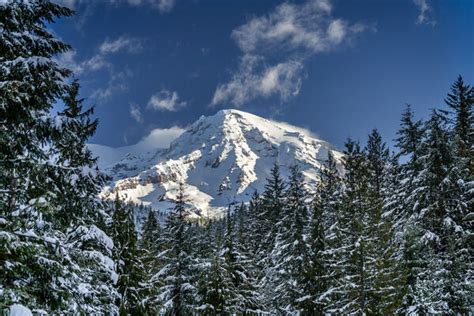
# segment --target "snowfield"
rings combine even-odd
[[[115,149],[98,145],[91,145],[94,154],[99,156],[99,164],[104,172],[111,176],[112,180],[102,191],[101,196],[106,199],[113,199],[117,193],[119,198],[125,201],[148,206],[164,211],[173,206],[179,182],[184,182],[191,217],[220,217],[231,202],[247,202],[255,191],[262,192],[269,172],[274,163],[279,163],[283,177],[288,175],[288,167],[294,164],[299,165],[310,187],[317,181],[320,168],[330,150],[338,161],[342,155],[329,144],[317,138],[308,130],[280,122],[270,120],[238,110],[222,110],[212,116],[202,117],[190,126],[166,149],[152,147],[147,151],[141,146],[130,146]]]

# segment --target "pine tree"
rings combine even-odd
[[[121,315],[126,315],[130,313],[140,313],[143,311],[142,300],[140,294],[144,267],[141,261],[138,245],[138,240],[134,222],[132,216],[132,208],[122,204],[116,196],[112,221],[112,236],[115,248],[114,256],[116,263],[116,270],[118,275],[118,279],[116,286],[120,296],[119,303]]]
[[[157,220],[155,212],[153,209],[149,209],[147,218],[144,224],[140,241],[139,246],[141,258],[144,268],[142,280],[140,284],[140,296],[142,300],[142,305],[144,309],[144,313],[153,314],[158,312],[158,306],[151,299],[156,296],[156,288],[160,285],[151,278],[161,269],[160,261],[156,260],[157,257],[163,249],[162,242],[162,233],[160,225]]]
[[[256,190],[253,194],[248,206],[248,212],[249,224],[247,229],[250,236],[248,241],[248,245],[251,256],[254,258],[255,264],[254,262],[255,267],[254,272],[255,276],[257,277],[263,273],[263,262],[259,261],[263,258],[266,258],[266,253],[261,252],[262,248],[261,243],[265,239],[266,235],[265,227],[267,225],[265,216],[265,212],[263,207],[261,198]]]
[[[339,199],[340,189],[340,179],[335,160],[331,152],[328,152],[328,158],[325,162],[321,170],[320,182],[318,184],[315,198],[313,202],[313,212],[311,218],[309,229],[308,252],[307,260],[304,264],[303,277],[303,291],[307,297],[299,303],[302,312],[313,315],[323,315],[332,299],[334,289],[337,285],[332,282],[336,277],[334,271],[334,267],[338,262],[334,255],[336,244],[336,234],[338,226]]]
[[[415,284],[409,296],[411,304],[406,307],[411,311],[422,313],[456,313],[452,308],[452,290],[451,262],[449,258],[453,242],[450,238],[450,231],[456,227],[452,219],[453,207],[452,202],[456,196],[455,185],[449,178],[449,172],[452,161],[452,154],[449,147],[449,138],[447,130],[443,125],[443,116],[434,111],[430,119],[427,123],[426,153],[422,158],[422,169],[419,176],[419,188],[412,193],[412,199],[417,201],[414,208],[418,218],[414,226],[420,235],[420,263]]]
[[[392,314],[397,303],[397,290],[396,285],[399,281],[399,275],[395,263],[395,250],[396,246],[393,242],[392,236],[393,232],[393,220],[391,216],[384,216],[385,207],[385,203],[391,196],[393,188],[391,174],[393,166],[388,149],[381,136],[375,128],[369,136],[366,148],[368,176],[368,200],[367,211],[369,214],[368,231],[371,241],[371,249],[372,253],[368,252],[368,257],[372,260],[367,263],[372,265],[373,282],[369,289],[369,300],[367,306],[367,311],[376,314]]]
[[[271,258],[273,263],[272,276],[269,283],[273,289],[272,298],[272,304],[276,307],[279,312],[295,312],[298,308],[299,303],[305,294],[302,291],[302,273],[307,254],[306,237],[306,223],[308,211],[306,201],[308,196],[305,188],[301,185],[303,182],[303,175],[297,166],[290,167],[290,175],[287,188],[285,192],[285,204],[281,218],[278,224],[280,228],[276,237],[275,245],[271,254]]]
[[[227,312],[247,313],[258,308],[261,299],[256,291],[256,283],[253,277],[250,265],[252,261],[248,256],[244,236],[244,226],[245,206],[242,204],[237,210],[237,214],[231,215],[229,211],[227,218],[227,224],[222,253],[224,257],[226,268],[231,278],[232,285],[234,289],[233,298],[229,300],[230,309],[227,309]],[[240,225],[236,231],[236,219],[240,218]]]
[[[259,242],[256,259],[258,272],[257,275],[260,290],[264,297],[269,298],[273,297],[274,288],[270,281],[274,276],[272,275],[274,270],[272,260],[270,254],[275,244],[275,239],[281,228],[280,224],[282,215],[285,196],[285,184],[280,174],[280,167],[275,163],[270,172],[270,177],[266,179],[265,189],[255,210],[257,211],[258,234],[262,236]]]
[[[374,240],[370,233],[370,217],[368,195],[369,188],[368,183],[369,176],[367,159],[358,142],[347,140],[343,161],[345,170],[344,185],[344,191],[341,199],[340,232],[338,250],[338,257],[339,263],[337,269],[340,285],[337,289],[340,295],[336,304],[331,308],[330,312],[363,314],[368,312],[369,294],[373,281],[374,274],[372,269],[374,264],[373,251],[373,244]]]
[[[474,98],[474,89],[465,83],[460,75],[452,87],[445,101],[451,110],[450,117],[450,135],[453,160],[448,176],[449,181],[443,181],[450,187],[446,189],[450,194],[450,207],[451,211],[445,221],[448,231],[448,254],[450,265],[450,285],[451,297],[448,302],[452,310],[458,313],[469,313],[468,306],[472,306],[473,300],[470,294],[472,287],[469,283],[474,277],[474,266],[468,264],[474,253],[469,244],[469,239],[472,234],[473,227],[474,189],[474,114],[473,110]]]
[[[274,239],[277,233],[278,228],[276,224],[281,220],[284,202],[285,184],[280,174],[280,167],[275,163],[270,172],[270,176],[267,180],[264,191],[262,196],[261,207],[262,212],[260,216],[263,225],[260,227],[266,233],[264,246],[266,251],[270,250],[274,243]]]
[[[465,84],[463,79],[460,75],[452,85],[450,93],[446,96],[445,102],[453,112],[452,114],[453,118],[453,138],[455,142],[456,151],[458,156],[469,158],[471,160],[470,171],[473,175],[474,169],[472,163],[473,156],[474,136],[474,116],[473,112],[474,96],[474,88],[470,87],[469,85]]]
[[[235,300],[236,295],[235,288],[231,279],[229,268],[226,264],[225,259],[222,252],[223,248],[223,241],[222,230],[217,230],[218,235],[216,239],[216,251],[212,256],[210,266],[201,277],[201,284],[200,291],[203,298],[203,304],[197,309],[202,313],[213,315],[217,315],[224,314],[228,312],[235,312],[234,306],[228,306],[232,304],[230,301]]]
[[[419,241],[421,232],[417,224],[418,215],[414,210],[418,202],[416,196],[411,194],[420,187],[420,173],[422,169],[422,158],[425,154],[426,146],[424,146],[425,127],[423,126],[423,122],[414,120],[414,114],[409,104],[403,114],[395,146],[399,148],[399,152],[395,158],[403,158],[404,162],[398,168],[398,172],[392,176],[392,188],[389,195],[386,199],[384,209],[385,216],[392,219],[393,225],[393,242],[396,246],[396,251],[394,255],[396,257],[397,269],[400,274],[399,301],[402,301],[397,309],[397,313],[409,313],[415,299],[416,283],[417,278],[420,267],[420,257],[421,245]]]
[[[399,148],[399,156],[404,156],[408,158],[407,169],[406,171],[412,170],[416,171],[420,171],[420,163],[419,159],[423,153],[422,142],[424,134],[423,123],[419,120],[415,121],[413,112],[410,105],[407,105],[405,111],[403,112],[399,131],[397,132],[398,138],[395,140],[396,142],[395,146]]]
[[[165,263],[159,272],[153,276],[153,280],[157,281],[161,279],[163,283],[158,289],[158,294],[156,299],[161,306],[161,312],[174,315],[185,315],[190,313],[195,309],[194,298],[197,290],[195,279],[195,272],[192,266],[195,261],[192,254],[190,244],[192,241],[189,233],[190,227],[185,218],[185,204],[184,185],[180,183],[174,210],[168,216],[165,229],[163,233],[167,249],[160,254],[157,259]]]
[[[108,266],[111,244],[106,234],[99,227],[104,213],[96,197],[104,179],[94,171],[95,163],[85,145],[85,141],[94,133],[96,122],[90,119],[93,110],[82,111],[82,100],[77,100],[78,83],[69,84],[65,81],[71,72],[58,66],[53,60],[53,56],[67,51],[70,47],[56,38],[47,30],[46,25],[61,17],[72,15],[71,10],[46,1],[0,3],[0,82],[0,114],[2,121],[0,128],[0,192],[0,223],[2,232],[0,236],[0,269],[2,300],[2,308],[13,303],[22,303],[34,311],[42,311],[54,313],[113,313],[116,309],[111,302],[116,294],[112,285],[113,269]],[[53,111],[53,105],[62,100],[66,109],[56,115]]]
[[[238,258],[234,247],[233,232],[234,225],[229,206],[229,210],[225,222],[226,225],[217,231],[216,246],[216,250],[212,257],[210,266],[202,278],[204,282],[202,284],[204,300],[206,309],[200,308],[208,314],[218,315],[223,314],[232,314],[238,312],[238,303],[245,306],[245,302],[243,302],[238,290],[241,280],[237,270],[239,267],[237,263]]]

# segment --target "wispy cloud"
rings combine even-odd
[[[119,92],[128,90],[128,86],[127,82],[133,74],[130,70],[126,70],[117,72],[113,70],[111,70],[109,78],[106,85],[102,87],[99,87],[93,91],[90,96],[93,99],[102,102],[104,102],[111,98],[114,94]]]
[[[143,5],[147,5],[153,8],[158,10],[162,13],[167,13],[171,12],[175,5],[175,0],[127,0],[127,2],[131,5],[136,5],[134,6]]]
[[[61,66],[69,68],[77,75],[100,70],[106,68],[112,71],[112,64],[107,60],[107,56],[113,54],[121,52],[132,53],[138,53],[142,48],[142,43],[139,39],[126,36],[122,36],[114,40],[107,39],[99,45],[97,54],[94,55],[88,59],[78,61],[77,54],[75,50],[68,51],[58,56],[56,60]]]
[[[97,71],[102,69],[111,67],[111,64],[105,60],[104,56],[100,54],[95,55],[91,58],[80,61],[77,60],[77,55],[76,51],[71,50],[64,53],[58,56],[56,60],[60,65],[69,69],[73,71],[76,75],[80,75],[88,72]]]
[[[273,95],[278,95],[282,100],[286,100],[298,94],[301,88],[303,67],[302,63],[297,60],[286,61],[272,66],[264,66],[262,58],[249,55],[244,55],[240,64],[240,68],[233,76],[229,82],[218,86],[216,90],[211,103],[214,105],[227,102],[235,105],[240,106],[260,96],[267,97]]]
[[[142,123],[143,122],[143,118],[140,107],[139,108],[138,104],[132,103],[130,105],[130,114],[133,119],[138,123]]]
[[[437,22],[434,18],[434,14],[433,10],[428,1],[429,0],[412,0],[419,9],[419,15],[418,15],[415,23],[418,25],[426,25],[435,26]]]
[[[127,36],[122,36],[114,40],[106,39],[97,47],[97,53],[88,59],[78,60],[76,51],[69,51],[62,54],[57,57],[56,61],[62,66],[72,70],[75,75],[89,75],[97,71],[104,70],[108,70],[108,77],[106,85],[97,87],[91,94],[92,99],[103,102],[111,97],[114,93],[127,90],[126,80],[130,78],[132,74],[128,69],[117,71],[109,60],[111,55],[121,53],[136,53],[142,50],[142,42],[140,39]]]
[[[121,51],[125,51],[129,53],[137,53],[143,48],[140,40],[136,38],[132,38],[127,36],[122,36],[114,40],[106,39],[99,47],[99,52],[103,55],[120,52]]]
[[[229,103],[240,106],[258,97],[265,97],[278,96],[282,101],[299,94],[304,74],[304,63],[307,58],[316,54],[330,51],[343,44],[352,40],[354,36],[371,28],[364,24],[360,23],[351,24],[345,20],[332,17],[332,3],[328,0],[310,0],[302,4],[284,3],[278,6],[269,14],[253,18],[232,32],[231,37],[243,52],[238,70],[233,73],[229,82],[218,85],[210,105]],[[268,59],[272,59],[272,64],[267,63]]]
[[[157,110],[176,111],[181,108],[187,105],[186,101],[181,101],[176,91],[172,92],[164,89],[159,92],[152,95],[148,103],[148,108]]]

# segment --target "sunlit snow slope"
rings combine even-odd
[[[255,190],[262,191],[270,170],[275,162],[280,165],[283,177],[288,174],[288,167],[294,164],[299,165],[309,184],[314,184],[318,179],[318,171],[328,154],[329,149],[338,160],[342,155],[333,149],[329,144],[312,136],[307,130],[283,123],[265,119],[252,114],[236,110],[222,110],[213,116],[201,118],[190,126],[183,134],[173,141],[168,149],[152,149],[147,152],[133,152],[133,146],[126,147],[131,150],[114,163],[110,163],[113,158],[124,154],[124,148],[115,150],[102,146],[95,145],[90,148],[98,155],[102,155],[107,159],[102,160],[103,170],[112,177],[112,181],[102,192],[102,197],[112,199],[117,192],[121,199],[134,203],[148,205],[163,211],[172,207],[179,182],[184,182],[187,199],[193,217],[211,217],[220,216],[231,202],[248,201]]]

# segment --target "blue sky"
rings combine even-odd
[[[405,103],[411,103],[420,117],[426,117],[432,107],[443,106],[443,98],[458,74],[462,74],[468,83],[474,84],[474,0],[308,0],[304,1],[156,0],[60,0],[77,11],[74,17],[61,20],[52,26],[54,32],[75,49],[57,59],[74,70],[82,85],[82,93],[89,103],[95,104],[100,125],[91,142],[117,147],[135,143],[152,134],[164,145],[184,128],[202,115],[211,115],[222,108],[235,108],[307,128],[341,149],[347,136],[363,141],[371,129],[377,127],[389,143],[394,138]]]

